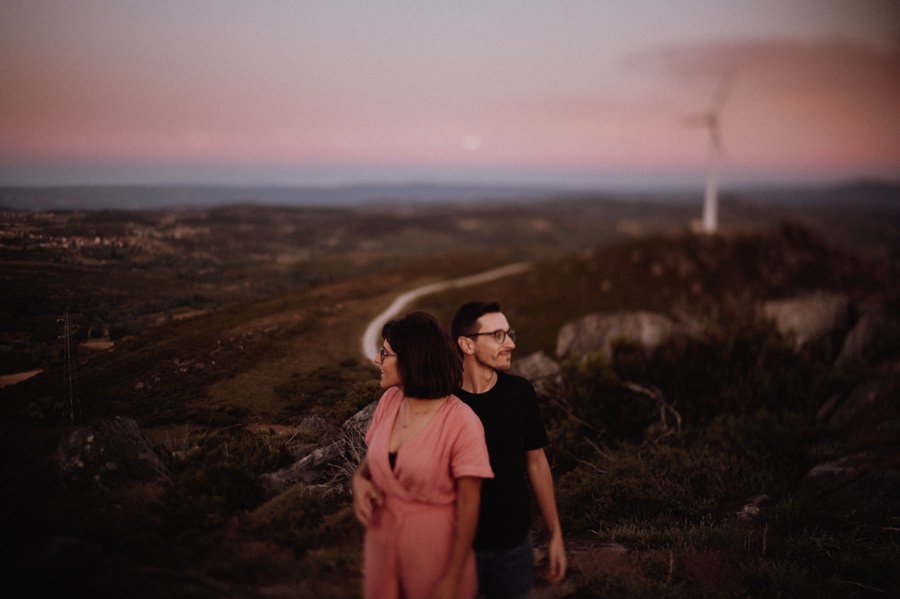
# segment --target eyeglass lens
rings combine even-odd
[[[506,340],[507,336],[514,342],[516,341],[516,333],[512,328],[507,331],[501,330],[494,331],[493,335],[495,340],[498,344],[502,344]]]

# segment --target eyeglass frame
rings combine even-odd
[[[376,353],[376,357],[380,358],[378,363],[383,364],[385,359],[388,357],[396,357],[397,355],[396,353],[392,353],[387,351],[383,346]]]
[[[514,329],[510,328],[506,330],[498,329],[493,331],[476,333],[467,334],[466,337],[472,337],[485,336],[489,335],[493,336],[495,341],[498,345],[502,345],[508,337],[515,344],[517,335]],[[499,335],[500,339],[497,339]]]

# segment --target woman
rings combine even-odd
[[[492,477],[482,424],[471,409],[451,393],[460,383],[461,363],[453,344],[434,317],[423,312],[413,312],[401,319],[390,321],[382,328],[383,346],[374,360],[381,370],[380,388],[386,389],[377,406],[366,437],[368,451],[353,479],[354,514],[366,528],[364,551],[364,593],[366,598],[470,598],[475,596],[477,582],[472,544],[478,519],[481,479]]]

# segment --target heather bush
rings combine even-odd
[[[834,368],[834,352],[826,340],[797,350],[768,324],[737,321],[733,327],[711,330],[701,338],[676,338],[648,354],[642,347],[623,341],[615,343],[610,361],[595,356],[564,364],[559,382],[546,392],[544,411],[548,422],[557,480],[557,496],[564,530],[570,535],[588,535],[629,548],[626,559],[612,571],[574,573],[575,597],[691,596],[745,594],[756,596],[838,596],[880,594],[900,587],[895,568],[900,552],[887,523],[881,528],[847,522],[794,490],[813,466],[854,451],[856,437],[836,438],[833,430],[815,424],[815,412],[829,397],[844,395],[865,380],[865,371],[853,365]],[[763,507],[745,520],[737,514],[754,497],[763,497]],[[875,403],[872,413],[888,419],[897,412],[892,406]]]
[[[288,406],[286,410],[296,417],[319,414],[335,425],[339,425],[366,405],[378,398],[378,386],[377,373],[370,365],[354,360],[348,360],[338,365],[319,368],[309,372],[294,373],[288,382],[276,385],[275,390],[278,395]]]
[[[290,463],[291,457],[284,442],[265,435],[258,435],[242,429],[227,429],[206,434],[198,439],[196,448],[190,452],[182,463],[175,464],[174,486],[170,492],[169,505],[175,508],[174,513],[184,512],[184,506],[172,506],[173,501],[177,505],[180,498],[190,497],[187,518],[191,518],[189,513],[227,515],[256,506],[264,498],[257,481],[260,474],[273,471]]]

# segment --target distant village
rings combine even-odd
[[[176,250],[172,242],[198,238],[210,233],[209,227],[193,227],[178,223],[174,215],[166,215],[153,224],[146,224],[129,221],[116,221],[104,226],[108,230],[96,231],[106,224],[92,218],[90,225],[92,232],[84,233],[72,230],[86,228],[83,222],[74,219],[71,213],[0,211],[0,249],[12,251],[27,251],[42,249],[56,251],[72,251],[104,249],[124,251],[115,256],[107,253],[84,255],[89,261],[104,257],[121,257],[125,255],[148,252],[152,254],[173,254]]]

